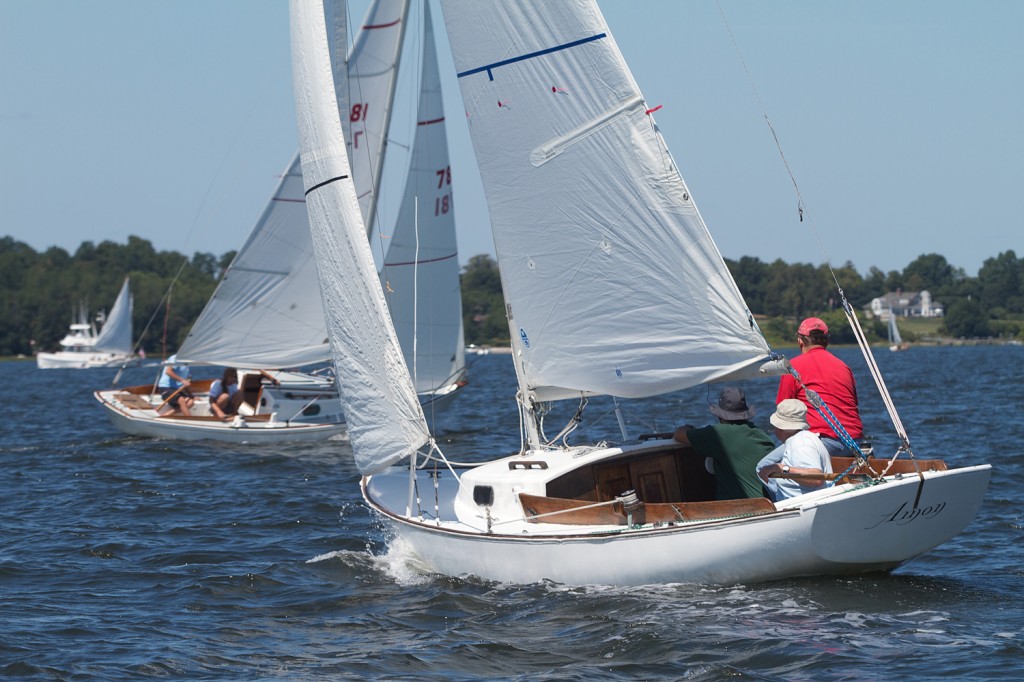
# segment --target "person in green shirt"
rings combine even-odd
[[[698,455],[704,456],[712,464],[716,480],[716,499],[721,500],[764,497],[762,483],[756,472],[756,466],[761,459],[776,447],[771,438],[763,431],[750,422],[756,411],[752,406],[748,406],[743,392],[735,386],[726,386],[721,390],[718,405],[710,405],[710,411],[719,418],[719,423],[699,428],[688,425],[677,427],[673,436],[676,441],[692,447]]]

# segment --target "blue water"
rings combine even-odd
[[[995,467],[989,494],[976,521],[959,537],[889,575],[791,580],[762,585],[723,587],[676,585],[624,589],[543,584],[508,586],[425,574],[400,548],[390,547],[379,524],[363,506],[345,442],[265,447],[158,441],[123,436],[112,428],[90,392],[111,382],[111,371],[38,370],[29,362],[0,363],[0,396],[6,417],[0,444],[0,678],[61,680],[216,679],[660,679],[855,680],[878,679],[1024,679],[1024,547],[1022,521],[1024,458],[1024,347],[881,349],[877,355],[918,457],[944,457],[951,466],[990,461]],[[480,357],[472,367],[471,382],[440,426],[439,441],[452,459],[484,459],[518,450],[511,358],[505,354]],[[706,389],[623,405],[632,433],[709,422]],[[866,426],[880,454],[889,454],[897,443],[868,376],[857,371]],[[610,400],[594,399],[586,409],[582,429],[569,440],[619,438]],[[762,421],[771,413],[776,381],[743,384]],[[556,433],[576,407],[564,406],[548,418],[548,434]],[[133,369],[121,384],[150,382],[154,369]],[[856,350],[838,349],[855,369],[864,366]]]

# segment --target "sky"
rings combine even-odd
[[[933,0],[830,2],[807,0],[604,0],[601,10],[650,107],[660,106],[655,118],[724,257],[841,265],[849,261],[861,272],[901,270],[921,254],[937,253],[972,276],[986,259],[1011,249],[1024,258],[1024,226],[1018,206],[1024,175],[1024,4],[1013,0],[968,2]],[[0,0],[0,236],[10,236],[40,251],[55,245],[72,252],[84,241],[125,243],[129,234],[148,239],[158,250],[222,254],[240,247],[297,148],[287,0]],[[493,250],[486,208],[465,126],[450,126],[460,262]],[[439,49],[448,112],[461,107],[446,43]],[[352,0],[349,11],[358,25],[369,0]],[[799,221],[798,200],[787,162],[803,200],[805,220]]]

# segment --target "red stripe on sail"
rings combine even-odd
[[[392,267],[413,265],[420,264],[420,265],[430,263],[438,262],[450,259],[456,257],[457,253],[454,253],[449,255],[431,259],[415,261],[391,263],[385,263],[385,267]]]
[[[368,30],[386,28],[399,24],[401,20],[399,19],[394,21],[386,24],[370,25],[366,25],[362,26],[363,29]]]

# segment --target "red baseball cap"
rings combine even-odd
[[[819,330],[828,335],[828,328],[824,321],[818,318],[812,317],[803,320],[799,326],[798,330],[798,334],[805,336],[809,335],[813,330]]]

